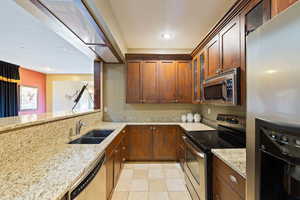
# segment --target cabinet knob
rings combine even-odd
[[[118,150],[115,150],[115,153],[118,153]]]
[[[153,126],[152,130],[156,130],[155,126],[154,128]]]
[[[127,131],[125,130],[121,131],[124,133]]]
[[[125,161],[127,160],[124,158],[122,158],[123,163]]]
[[[237,184],[238,183],[236,177],[232,175],[230,175],[229,178],[231,181],[232,182]]]
[[[123,150],[127,150],[126,149],[125,145],[124,147],[122,147]]]

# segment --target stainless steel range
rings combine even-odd
[[[188,190],[193,200],[212,200],[212,156],[211,149],[234,148],[245,148],[245,119],[240,117],[229,115],[225,115],[219,114],[217,118],[218,122],[218,126],[217,130],[211,131],[205,131],[187,132],[183,137],[182,135],[185,145],[185,159],[183,167],[184,167],[185,178]]]

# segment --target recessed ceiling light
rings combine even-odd
[[[49,72],[54,70],[52,69],[54,68],[47,67],[45,67],[45,70]]]
[[[172,35],[171,37],[171,34],[167,33],[164,33],[160,36],[164,39],[167,40],[171,39]]]

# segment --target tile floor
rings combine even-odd
[[[126,163],[122,172],[115,190],[113,194],[112,200],[190,200],[190,198],[187,190],[185,184],[183,172],[180,167],[179,163],[165,163]]]

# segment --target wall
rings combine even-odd
[[[47,99],[47,109],[46,107],[47,112],[52,112],[53,108],[53,82],[58,81],[93,81],[93,75],[91,74],[48,74],[46,78],[46,83],[47,87],[46,91],[48,92],[46,93]]]
[[[230,107],[207,105],[179,104],[125,104],[126,96],[126,66],[122,64],[114,65],[109,64],[105,64],[103,72],[104,78],[103,90],[104,94],[104,110],[103,117],[104,121],[180,121],[181,115],[190,112],[199,112],[207,119],[208,123],[215,124],[216,117],[217,113],[221,113],[234,114],[244,116],[245,114],[243,107]],[[207,114],[207,110],[209,107],[211,110],[211,114]]]
[[[42,73],[26,69],[22,67],[21,66],[19,70],[20,74],[20,85],[30,86],[35,87],[37,87],[39,91],[38,98],[38,108],[37,110],[29,111],[23,111],[18,114],[27,114],[42,113],[46,112],[46,75]]]

